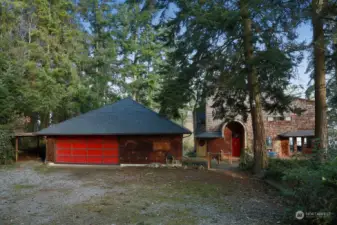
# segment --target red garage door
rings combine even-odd
[[[89,164],[119,164],[119,159],[118,142],[116,136],[109,136],[105,137],[60,137],[56,138],[56,163],[66,163]]]

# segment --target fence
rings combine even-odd
[[[218,153],[216,153],[208,152],[207,157],[207,165],[208,169],[212,168],[212,160],[215,159],[218,166],[221,162],[222,161],[227,158],[229,162],[229,164],[232,164],[233,162],[232,152],[223,152],[222,150]]]

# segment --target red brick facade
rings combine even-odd
[[[301,130],[314,130],[315,122],[315,110],[314,101],[310,100],[300,99],[298,98],[293,101],[292,105],[296,107],[300,108],[304,110],[300,115],[293,113],[284,113],[284,115],[273,115],[263,112],[264,122],[266,137],[271,137],[272,141],[272,149],[282,155],[281,146],[281,138],[277,135],[287,132]],[[223,137],[226,136],[224,132],[226,129],[226,124],[221,120],[215,120],[212,115],[213,109],[211,108],[212,102],[210,98],[206,105],[205,113],[206,117],[205,132],[212,132],[221,131]],[[244,135],[242,145],[246,148],[252,149],[253,139],[253,135],[251,118],[250,115],[245,123],[239,116],[234,120],[241,124],[244,129]],[[230,151],[231,147],[231,143],[220,138],[223,144],[219,145],[220,141],[208,140],[208,151],[214,152],[218,152],[223,148],[225,152]],[[286,143],[283,140],[282,145],[286,147]],[[217,147],[218,145],[221,149]]]

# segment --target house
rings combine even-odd
[[[212,99],[208,99],[204,107],[197,109],[194,114],[195,138],[195,143],[197,156],[202,157],[206,156],[207,152],[218,153],[225,155],[231,155],[234,157],[240,157],[241,149],[252,149],[253,141],[253,134],[251,118],[249,114],[247,121],[243,121],[240,116],[229,122],[225,123],[226,120],[213,119],[212,114],[213,110],[211,106],[213,103]],[[290,157],[294,152],[301,151],[311,153],[311,140],[314,135],[315,117],[315,101],[297,98],[292,102],[292,105],[302,109],[304,111],[299,115],[289,112],[282,115],[263,113],[266,138],[266,144],[269,151],[277,152],[278,156],[283,157]]]
[[[46,158],[47,162],[62,163],[87,164],[146,164],[154,162],[165,163],[167,158],[172,158],[180,160],[182,156],[182,146],[183,134],[192,134],[189,130],[161,116],[155,112],[134,101],[130,97],[114,103],[51,126],[38,132],[37,135],[46,137]]]

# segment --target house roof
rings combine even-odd
[[[278,135],[278,136],[283,137],[310,137],[314,136],[314,130],[298,130],[296,131],[292,131],[283,133]]]
[[[173,134],[191,134],[191,131],[173,122],[135,101],[130,98],[127,98],[103,107],[86,113],[81,115],[51,126],[36,133],[38,135],[44,135],[48,136],[57,135],[128,135]]]
[[[222,136],[221,132],[219,131],[215,132],[205,132],[199,133],[194,136],[197,138],[211,138],[209,139],[214,138],[221,138]]]

